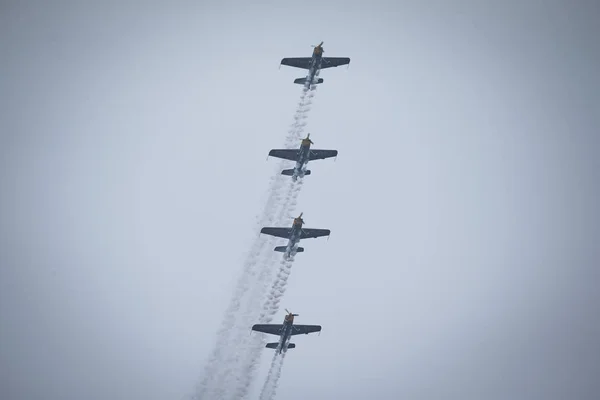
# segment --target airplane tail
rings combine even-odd
[[[287,248],[287,246],[278,246],[274,248],[274,251],[279,252],[286,252]],[[303,247],[299,247],[296,249],[296,253],[300,252],[304,252],[304,248]]]
[[[289,176],[293,176],[294,172],[294,169],[285,169],[287,170],[282,170],[281,174],[284,175]],[[312,174],[310,170],[306,170],[304,173],[304,176]]]
[[[268,348],[273,349],[277,349],[279,345],[278,341],[273,343],[267,343],[265,347]],[[295,348],[295,344],[293,343],[289,343],[287,349],[290,349]]]
[[[304,78],[299,78],[294,80],[295,85],[296,84],[300,84],[304,85],[306,82],[307,78],[306,77]],[[318,84],[323,83],[323,78],[318,78],[317,82],[315,83]]]

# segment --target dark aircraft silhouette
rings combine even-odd
[[[281,64],[284,65],[300,68],[309,70],[307,77],[303,78],[298,78],[293,82],[297,84],[304,84],[308,81],[312,85],[316,72],[319,70],[332,67],[337,67],[342,65],[346,65],[350,63],[350,58],[344,57],[322,57],[324,50],[322,46],[323,42],[318,45],[312,47],[315,47],[313,51],[312,57],[286,58],[282,59]],[[319,77],[318,81],[314,82],[318,84],[323,83],[323,79]]]
[[[337,150],[327,150],[311,149],[310,147],[313,143],[310,139],[310,132],[304,140],[303,138],[299,149],[273,149],[269,151],[269,156],[288,160],[296,162],[295,168],[283,170],[281,173],[287,176],[291,176],[294,181],[305,176],[311,174],[311,170],[306,170],[306,166],[309,161],[329,158],[337,156],[338,152]]]
[[[303,252],[304,248],[300,247],[296,247],[298,243],[301,239],[322,237],[323,236],[330,236],[330,229],[323,229],[303,228],[304,221],[302,220],[302,212],[299,217],[295,218],[291,228],[273,227],[263,227],[260,233],[288,239],[288,243],[287,246],[279,246],[274,248],[274,251],[285,252],[284,257],[288,258],[295,255],[298,252]]]
[[[251,330],[259,332],[281,336],[279,342],[267,343],[265,347],[278,350],[280,354],[287,351],[287,349],[295,348],[295,343],[289,343],[291,336],[301,334],[307,334],[321,331],[321,325],[293,325],[294,317],[299,315],[297,314],[293,314],[286,309],[287,314],[284,318],[284,324],[254,324]]]

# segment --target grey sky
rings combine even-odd
[[[263,209],[264,193],[277,161],[264,161],[269,149],[281,146],[302,90],[291,82],[304,71],[277,66],[282,57],[310,56],[310,45],[324,40],[325,56],[351,56],[351,67],[324,70],[306,128],[317,147],[339,149],[339,158],[315,163],[298,200],[308,226],[332,229],[332,239],[308,241],[296,260],[282,306],[300,314],[296,322],[323,325],[322,335],[301,337],[285,359],[278,398],[482,399],[595,399],[600,396],[599,217],[599,135],[600,8],[596,2],[464,2],[364,3],[275,2],[252,5],[180,2],[160,5],[28,2],[0,4],[0,293],[0,398],[5,399],[179,399],[190,393],[202,372],[246,252],[255,235],[255,216]],[[266,350],[256,385],[260,389],[272,353]]]

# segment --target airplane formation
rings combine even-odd
[[[311,148],[312,141],[309,133],[306,138],[302,139],[300,147],[296,149],[273,149],[269,151],[269,156],[296,162],[294,168],[282,170],[281,175],[290,176],[294,182],[312,173],[306,168],[309,161],[331,158],[337,156],[338,150],[324,150]],[[298,246],[301,239],[316,238],[330,235],[330,229],[303,228],[304,222],[301,214],[294,219],[291,227],[263,227],[260,233],[282,238],[288,240],[287,245],[274,247],[274,251],[281,252],[286,260],[293,258],[298,252],[304,252],[304,248]],[[310,85],[323,83],[323,78],[317,78],[318,72],[322,69],[350,64],[350,58],[344,57],[323,57],[324,50],[322,42],[314,47],[312,57],[288,58],[283,58],[280,64],[309,70],[306,77],[295,79],[293,83],[306,85],[308,81]],[[321,331],[321,325],[294,325],[294,317],[299,315],[290,312],[286,309],[287,314],[282,324],[256,324],[251,327],[253,331],[279,336],[279,342],[266,343],[266,348],[274,349],[280,354],[296,346],[290,342],[291,337],[299,334],[307,334]]]

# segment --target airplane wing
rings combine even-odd
[[[344,57],[323,57],[321,63],[321,69],[323,69],[333,67],[337,67],[343,65],[349,64],[350,62],[350,58]]]
[[[330,234],[330,230],[328,229],[314,229],[309,228],[305,229],[302,229],[301,232],[300,239],[313,238],[315,238],[325,236],[329,236]]]
[[[312,150],[312,148],[309,152],[308,160],[324,159],[329,158],[337,156],[338,152],[337,150],[316,150],[318,149]]]
[[[320,332],[322,327],[319,325],[299,325],[293,324],[295,325],[292,325],[291,335],[306,334],[317,332]]]
[[[303,57],[299,58],[284,58],[281,60],[281,64],[284,65],[300,68],[305,69],[310,69],[310,63],[312,59],[313,58],[307,57]]]
[[[252,330],[255,331],[270,334],[277,335],[281,335],[281,333],[283,329],[283,325],[281,324],[256,324],[252,326]]]
[[[290,228],[274,227],[265,227],[261,229],[261,233],[282,238],[289,239],[292,233],[292,229]]]
[[[298,157],[298,150],[292,149],[274,149],[269,151],[269,156],[285,159],[293,161],[297,161]]]

